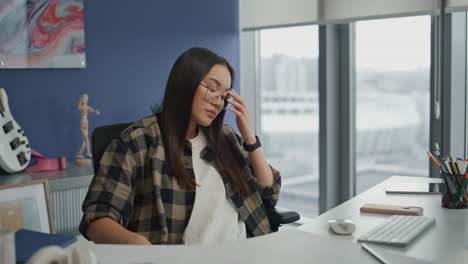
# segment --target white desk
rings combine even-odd
[[[385,249],[385,251],[398,252],[411,257],[436,263],[467,263],[468,255],[466,248],[468,241],[468,209],[448,209],[441,207],[441,196],[428,194],[386,194],[385,189],[385,183],[393,181],[434,182],[440,182],[440,179],[431,179],[427,178],[394,176],[387,180],[358,195],[352,199],[332,209],[298,228],[299,230],[339,240],[348,240],[355,243],[358,237],[364,234],[387,218],[388,216],[374,214],[361,214],[359,208],[366,203],[376,203],[415,206],[419,206],[424,208],[424,216],[436,217],[436,224],[428,230],[420,237],[405,249],[395,249],[394,247],[374,246],[379,249]],[[343,236],[335,235],[329,230],[327,220],[336,218],[345,218],[353,220],[356,224],[356,230],[352,236]]]
[[[380,263],[376,259],[363,250],[359,245],[345,241],[336,241],[296,230],[291,230],[284,232],[279,232],[265,236],[258,237],[228,244],[206,246],[194,245],[165,245],[143,246],[113,245],[96,245],[95,251],[101,264],[139,264],[156,263],[161,264],[168,263],[172,264],[195,263],[216,264],[220,263],[227,264],[275,264],[302,263],[306,264],[315,263],[337,264],[348,263]]]
[[[95,251],[102,264],[142,263],[150,261],[157,263],[264,263],[272,264],[303,263],[381,263],[356,243],[357,238],[388,217],[382,215],[360,214],[359,209],[364,203],[381,203],[423,206],[425,216],[432,216],[436,218],[436,224],[421,237],[406,249],[396,249],[382,250],[390,263],[466,263],[468,252],[465,248],[468,236],[468,209],[464,210],[445,209],[440,206],[440,195],[385,195],[384,182],[376,186],[322,215],[293,231],[286,231],[228,244],[209,246],[185,246],[181,245],[171,246],[158,245],[152,246],[100,245],[89,244]],[[333,218],[348,218],[354,220],[357,225],[357,229],[353,236],[338,236],[330,232],[327,221]],[[389,181],[399,180],[424,182],[437,180],[433,179],[392,177]],[[382,252],[381,246],[376,248]]]

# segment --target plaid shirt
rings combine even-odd
[[[148,239],[152,244],[184,244],[183,235],[190,218],[194,203],[196,193],[182,188],[174,177],[169,176],[167,172],[167,163],[161,135],[156,116],[150,116],[135,123],[121,133],[120,138],[112,141],[107,148],[101,159],[98,171],[91,183],[82,207],[84,214],[79,229],[86,238],[86,230],[90,222],[96,219],[104,217],[110,217],[127,229],[140,234]],[[279,172],[272,168],[275,184],[271,187],[267,187],[258,182],[254,175],[248,159],[248,154],[242,147],[242,140],[233,130],[230,126],[224,126],[223,130],[229,141],[239,153],[238,157],[252,194],[246,199],[234,192],[228,178],[224,174],[210,148],[206,147],[201,154],[202,158],[212,164],[222,176],[227,197],[237,210],[240,217],[244,222],[249,236],[256,236],[270,233],[271,229],[266,213],[265,204],[275,205],[280,191],[281,180]],[[192,163],[190,142],[187,141],[187,148],[184,155],[184,164],[189,173],[194,176]]]

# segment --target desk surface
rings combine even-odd
[[[386,194],[384,188],[386,182],[397,181],[438,182],[436,179],[405,177],[393,177],[322,215],[293,231],[285,231],[229,244],[209,246],[159,245],[154,246],[100,245],[88,244],[96,253],[102,264],[111,263],[153,263],[199,263],[267,263],[271,264],[288,262],[299,263],[381,263],[361,248],[356,239],[389,216],[370,214],[361,214],[358,209],[365,203],[380,203],[423,206],[425,215],[437,218],[435,225],[406,249],[396,249],[392,247],[376,246],[378,251],[392,263],[463,263],[468,257],[468,252],[465,248],[468,236],[468,210],[451,210],[440,207],[440,195],[430,195]],[[334,218],[347,218],[355,221],[357,228],[355,233],[351,236],[339,236],[332,233],[329,229],[327,221]]]
[[[297,263],[340,263],[380,263],[376,259],[363,250],[359,245],[345,241],[337,241],[295,230],[289,230],[232,243],[206,246],[200,245],[161,245],[147,246],[125,245],[95,245],[95,251],[101,264],[158,263],[158,264],[201,263],[209,264],[214,263],[235,264],[254,264],[263,263],[274,264]]]
[[[376,248],[399,253],[415,258],[438,263],[464,263],[468,257],[468,252],[466,248],[468,241],[468,209],[448,209],[441,207],[441,196],[432,194],[386,194],[384,185],[388,182],[402,181],[421,182],[440,182],[440,179],[436,179],[413,177],[394,176],[375,186],[344,203],[330,210],[298,228],[299,230],[323,236],[337,240],[348,240],[356,243],[357,238],[364,234],[383,221],[390,216],[360,213],[360,207],[366,203],[376,203],[415,206],[424,207],[424,216],[436,217],[436,224],[428,230],[420,237],[405,249],[397,249],[393,247],[379,246],[375,246]],[[352,236],[340,236],[333,233],[329,230],[328,223],[329,219],[345,218],[353,220],[356,225],[356,230]]]

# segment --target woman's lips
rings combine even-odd
[[[216,116],[216,112],[215,111],[207,110],[208,116],[211,118],[215,118]]]

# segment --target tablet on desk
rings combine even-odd
[[[402,193],[423,194],[441,194],[443,191],[445,187],[443,183],[425,183],[405,182],[397,182],[393,183],[387,183],[385,187],[387,193]]]

